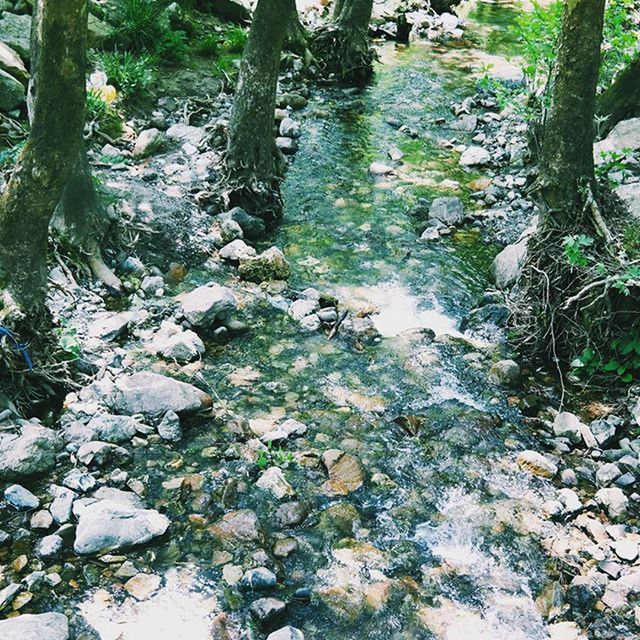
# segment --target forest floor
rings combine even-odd
[[[0,479],[13,482],[0,506],[0,613],[60,611],[69,617],[76,640],[189,640],[262,638],[286,626],[273,640],[316,639],[562,640],[635,638],[640,631],[639,496],[634,492],[640,451],[627,406],[568,397],[575,414],[559,412],[560,393],[552,375],[513,360],[504,326],[509,312],[504,295],[491,281],[491,265],[503,245],[516,246],[532,224],[536,206],[526,194],[537,174],[530,161],[523,117],[477,85],[486,72],[513,83],[522,81],[510,28],[518,9],[510,1],[462,5],[463,21],[431,18],[431,37],[405,46],[379,41],[375,80],[363,89],[317,87],[291,55],[278,90],[279,145],[290,159],[283,190],[284,225],[266,241],[257,239],[256,221],[237,211],[217,216],[215,186],[232,99],[217,79],[201,83],[199,59],[157,76],[155,101],[137,111],[128,123],[138,135],[91,149],[92,164],[116,222],[116,239],[106,253],[129,292],[118,299],[63,259],[52,269],[50,305],[68,353],[79,360],[78,386],[57,410],[27,422],[3,414]],[[493,275],[507,278],[513,265],[501,262]],[[162,144],[140,153],[144,137]]]

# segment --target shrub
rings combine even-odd
[[[137,55],[128,51],[120,52],[97,53],[96,60],[97,64],[106,74],[109,82],[121,92],[123,98],[129,100],[141,96],[148,88],[152,78],[151,59],[148,54]]]
[[[238,54],[242,53],[246,45],[248,38],[248,36],[244,29],[236,26],[229,29],[225,35],[223,43],[224,49],[230,53],[234,53]]]
[[[122,134],[123,128],[123,123],[121,115],[116,106],[112,103],[107,103],[104,99],[99,89],[92,89],[87,90],[86,113],[86,119],[88,123],[96,125],[99,130],[110,138],[117,138]]]

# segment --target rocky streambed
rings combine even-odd
[[[219,144],[215,138],[230,102],[221,96],[202,122],[181,120],[185,102],[167,98],[140,128],[150,130],[131,148],[102,149],[102,181],[122,197],[116,213],[127,233],[146,235],[138,251],[113,257],[130,290],[124,310],[99,289],[87,289],[60,266],[51,273],[56,288],[51,300],[69,350],[79,353],[93,381],[67,396],[61,415],[49,421],[22,421],[6,410],[0,421],[0,617],[0,638],[136,640],[317,639],[523,639],[633,638],[637,631],[639,583],[636,476],[640,444],[628,435],[631,415],[602,406],[587,407],[582,418],[546,407],[558,403],[552,386],[522,384],[531,376],[509,357],[502,328],[508,311],[489,274],[506,288],[523,252],[511,248],[493,263],[501,245],[523,238],[535,212],[525,193],[536,172],[527,165],[524,123],[474,86],[490,54],[502,79],[518,80],[517,66],[504,60],[514,6],[481,2],[464,7],[466,25],[451,16],[432,25],[436,42],[417,42],[408,48],[382,43],[375,82],[363,91],[307,90],[293,69],[281,79],[279,144],[293,157],[284,183],[285,223],[268,244],[257,240],[260,222],[237,209],[212,219],[206,212]]]

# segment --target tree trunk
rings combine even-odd
[[[319,65],[325,76],[332,76],[339,81],[349,83],[363,83],[371,76],[373,69],[372,63],[375,58],[368,39],[368,30],[373,8],[373,0],[343,0],[340,6],[336,6],[333,22],[329,26],[321,28],[313,35],[312,52],[318,61]]]
[[[564,13],[556,66],[551,109],[544,131],[541,163],[542,195],[546,205],[546,211],[559,225],[574,224],[585,203],[584,190],[589,188],[595,193],[593,150],[595,100],[600,58],[605,0],[565,0]]]
[[[333,12],[332,16],[334,21],[335,21],[339,18],[343,8],[346,0],[335,0],[333,10]]]
[[[282,205],[279,190],[280,176],[275,162],[281,157],[274,140],[274,117],[280,57],[288,25],[295,10],[295,0],[259,0],[255,10],[247,44],[243,56],[232,109],[226,161],[228,188],[226,195],[231,206],[240,206],[263,219],[268,227],[272,227],[281,219]]]
[[[87,0],[39,0],[34,6],[32,68],[37,69],[37,82],[31,89],[33,116],[29,137],[0,202],[0,283],[5,286],[19,305],[35,316],[44,307],[47,279],[47,244],[49,224],[75,161],[82,140],[85,102],[85,68],[87,25]]]
[[[309,35],[307,31],[300,21],[297,11],[296,11],[288,26],[285,43],[286,49],[306,59],[310,54],[308,46]]]
[[[603,132],[608,133],[619,121],[640,115],[640,52],[624,69],[618,73],[610,87],[600,96],[597,107],[598,115],[606,119]]]
[[[96,190],[84,143],[79,151],[69,179],[63,191],[55,212],[52,224],[59,232],[67,236],[71,242],[85,254],[89,266],[94,276],[101,280],[110,289],[119,293],[122,289],[122,282],[106,264],[102,258],[100,242],[110,222],[105,208]]]

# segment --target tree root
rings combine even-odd
[[[108,266],[103,260],[100,247],[97,242],[92,241],[88,249],[87,263],[93,274],[99,280],[109,289],[115,293],[122,293],[124,289],[122,282]]]

